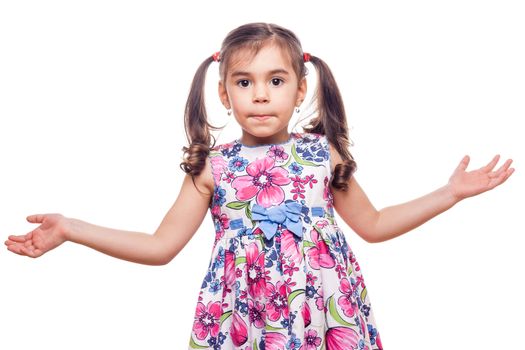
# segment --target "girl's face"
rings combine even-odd
[[[232,57],[232,63],[226,75],[226,83],[219,81],[219,95],[224,106],[228,109],[232,109],[233,114],[243,131],[241,142],[248,145],[285,142],[289,136],[287,127],[296,107],[300,106],[306,96],[306,79],[303,78],[299,81],[290,62],[289,56],[276,45],[269,44],[262,47],[258,53],[252,58],[241,52]]]

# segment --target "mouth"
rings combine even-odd
[[[250,117],[260,120],[265,120],[270,118],[274,116],[270,115],[264,115],[260,114],[262,115],[253,115]]]

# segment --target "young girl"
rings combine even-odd
[[[335,212],[366,242],[381,242],[400,236],[450,208],[461,200],[490,190],[506,181],[513,172],[510,159],[495,171],[499,155],[479,170],[467,171],[469,156],[463,158],[445,186],[412,201],[379,210],[375,209],[353,175],[357,165],[348,150],[350,144],[344,107],[338,88],[329,68],[320,58],[303,52],[299,39],[290,31],[274,24],[255,23],[242,26],[227,34],[220,51],[207,58],[197,70],[185,109],[185,125],[190,147],[184,147],[185,158],[180,167],[187,173],[178,197],[154,235],[110,229],[57,214],[29,215],[27,221],[41,225],[26,235],[10,236],[6,242],[7,248],[16,254],[38,257],[66,241],[76,242],[118,258],[144,264],[158,265],[170,262],[190,240],[209,209],[216,227],[211,259],[200,290],[189,345],[189,349],[302,349],[383,349],[361,269],[335,218]],[[214,61],[219,63],[219,96],[229,115],[237,120],[242,129],[242,136],[227,144],[215,145],[207,118],[204,99],[204,86],[207,69]],[[302,133],[287,131],[293,112],[299,113],[306,94],[307,61],[314,66],[318,75],[318,85],[315,95],[316,115]]]

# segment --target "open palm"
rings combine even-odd
[[[10,235],[5,243],[7,247],[7,249],[17,254],[36,258],[57,247],[65,241],[64,234],[65,217],[60,214],[39,214],[37,215],[31,215],[27,217],[27,221],[34,223],[41,223],[41,225],[25,235]]]
[[[492,189],[506,181],[511,176],[514,171],[513,167],[509,169],[512,159],[508,159],[500,168],[495,171],[493,171],[501,156],[496,155],[488,164],[478,169],[470,171],[465,171],[471,158],[467,155],[462,160],[451,176],[448,184],[453,194],[458,200],[477,195]]]

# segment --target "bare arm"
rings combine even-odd
[[[388,240],[399,236],[419,226],[458,203],[462,199],[482,193],[495,187],[502,183],[513,173],[513,169],[509,167],[513,160],[508,160],[496,171],[492,171],[500,156],[496,156],[490,163],[479,169],[469,172],[465,171],[469,161],[469,157],[464,157],[446,185],[428,194],[408,202],[384,208],[378,211],[372,204],[353,175],[349,181],[348,191],[344,192],[332,189],[335,209],[345,222],[359,235],[368,242],[374,243]],[[332,147],[331,152],[335,164],[341,162],[341,158]]]
[[[29,216],[27,221],[42,224],[26,235],[16,236],[10,236],[5,243],[11,252],[32,257],[38,257],[68,240],[91,248],[113,257],[138,263],[152,265],[160,265],[168,263],[177,255],[192,237],[205,217],[213,189],[209,160],[201,175],[195,178],[195,182],[201,192],[196,189],[190,176],[186,174],[177,199],[153,235],[145,233],[120,230],[94,225],[78,219],[66,218],[59,214],[42,214]]]

